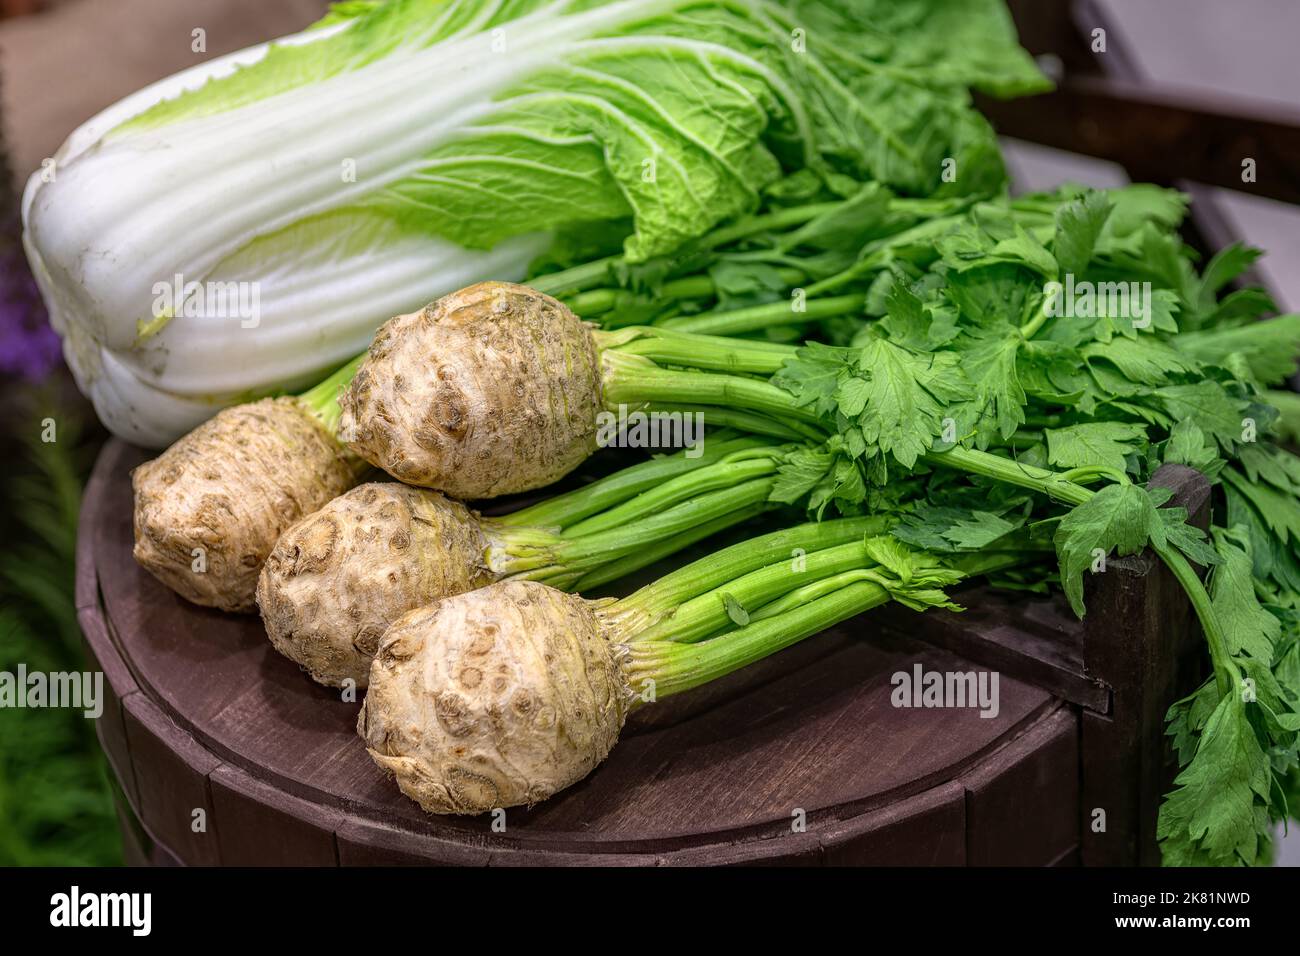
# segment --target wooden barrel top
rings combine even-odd
[[[532,809],[510,809],[499,833],[490,818],[443,818],[425,814],[372,764],[354,730],[358,705],[313,682],[266,641],[259,617],[229,615],[188,604],[139,568],[132,559],[130,470],[148,456],[116,439],[103,449],[85,494],[78,547],[77,604],[88,646],[104,671],[111,698],[97,729],[132,810],[151,837],[182,862],[192,864],[521,863],[718,863],[770,861],[818,863],[1051,863],[1068,859],[1078,845],[1078,713],[1059,696],[1001,673],[999,715],[983,719],[975,709],[903,709],[892,706],[890,676],[898,671],[979,669],[955,651],[905,635],[907,616],[867,614],[732,676],[634,713],[610,758],[585,781]]]

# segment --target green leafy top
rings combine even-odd
[[[1067,186],[1053,194],[977,203],[930,228],[929,249],[894,243],[887,258],[870,242],[833,287],[872,282],[867,323],[843,346],[808,343],[773,378],[797,404],[822,416],[834,443],[787,465],[789,487],[821,489],[816,508],[852,509],[867,501],[900,511],[894,537],[939,555],[986,548],[1016,529],[1053,527],[1061,583],[1075,612],[1084,614],[1084,580],[1115,558],[1152,548],[1174,568],[1206,628],[1215,675],[1197,694],[1171,707],[1169,728],[1184,768],[1161,812],[1160,840],[1168,863],[1253,863],[1266,852],[1269,822],[1289,813],[1300,759],[1300,460],[1274,443],[1279,414],[1266,391],[1293,373],[1300,350],[1300,316],[1259,317],[1272,303],[1254,289],[1220,294],[1255,258],[1240,246],[1223,251],[1198,275],[1175,230],[1186,205],[1182,196],[1149,186],[1095,193]],[[1170,492],[1146,484],[1166,462],[1197,468],[1222,491],[1209,537],[1169,503]],[[963,473],[910,481],[940,464]],[[1197,582],[1193,565],[1209,569],[1208,592]]]
[[[334,192],[354,214],[378,215],[410,232],[435,233],[470,248],[487,248],[510,236],[603,220],[631,219],[634,227],[625,249],[632,261],[671,251],[713,223],[757,207],[760,188],[780,178],[782,165],[836,170],[915,194],[997,192],[1006,180],[991,130],[968,103],[968,86],[1014,96],[1048,85],[1021,48],[1000,1],[986,0],[969,10],[938,0],[880,4],[866,31],[860,8],[829,0],[735,4],[696,0],[388,0],[339,4],[302,41],[275,43],[255,62],[153,106],[119,126],[108,138],[119,141],[188,124],[197,140],[208,122],[238,112],[238,128],[253,130],[257,116],[270,117],[280,101],[318,116],[321,124],[360,124],[348,104],[376,117],[423,117],[418,124],[369,131],[406,154],[399,166],[340,136],[334,149],[313,149],[334,168],[347,156],[358,164],[358,187]],[[942,159],[954,156],[964,169],[960,188],[940,179]]]

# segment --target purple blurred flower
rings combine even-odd
[[[44,305],[22,249],[17,221],[7,223],[0,240],[0,374],[20,376],[29,381],[38,381],[46,377],[60,362],[60,341],[50,326]]]

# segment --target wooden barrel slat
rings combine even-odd
[[[132,561],[130,469],[147,456],[116,440],[105,448],[86,493],[77,573],[88,642],[113,684],[124,692],[125,741],[101,731],[120,776],[129,768],[137,784],[130,802],[153,837],[184,863],[413,863],[433,861],[467,864],[834,862],[967,862],[967,779],[985,786],[1028,761],[1050,822],[1037,830],[1021,856],[1047,864],[1074,846],[1077,811],[1056,792],[1077,789],[1077,757],[1058,745],[1062,726],[1076,724],[1078,715],[1047,691],[1002,674],[999,715],[986,720],[973,709],[900,709],[890,703],[890,674],[916,665],[939,671],[977,669],[960,654],[884,630],[880,615],[866,615],[721,681],[636,713],[610,758],[583,783],[531,809],[511,809],[505,833],[493,832],[491,818],[442,818],[425,815],[373,766],[354,730],[357,705],[314,683],[272,649],[256,616],[226,615],[184,603]],[[197,808],[207,815],[205,831],[191,826]],[[799,813],[806,814],[806,832],[790,825]]]

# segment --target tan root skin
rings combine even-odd
[[[298,663],[316,682],[337,687],[352,679],[359,688],[368,683],[371,662],[385,629],[408,611],[489,583],[497,578],[482,565],[489,541],[475,513],[440,493],[389,482],[362,484],[294,524],[283,534],[262,570],[256,595],[269,638],[278,651]]]
[[[618,739],[631,698],[614,646],[603,632],[591,603],[536,582],[504,581],[408,613],[386,632],[372,668],[369,690],[358,721],[358,730],[376,764],[395,775],[400,790],[431,814],[478,814],[497,808],[534,804],[581,780],[605,758]]]
[[[406,483],[440,490],[461,499],[483,498],[543,487],[568,473],[595,450],[596,416],[601,409],[601,370],[590,329],[563,304],[524,285],[486,281],[441,298],[419,312],[393,318],[380,329],[357,375],[341,397],[339,435],[358,455]]]
[[[295,398],[267,399],[227,408],[133,472],[135,555],[137,562],[174,591],[194,603],[230,611],[253,611],[259,571],[283,530],[349,488],[356,479],[356,463]],[[196,549],[202,549],[202,571],[195,570]]]

